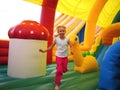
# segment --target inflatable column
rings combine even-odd
[[[40,48],[45,49],[47,48],[47,43],[48,33],[47,29],[40,24],[34,21],[32,21],[26,20],[15,26],[13,29],[9,30],[8,34],[10,38],[9,47],[8,65],[8,70],[7,72],[8,76],[18,78],[27,78],[32,77],[45,75],[46,73],[46,54],[44,53],[39,52],[39,50]]]
[[[43,0],[42,7],[41,18],[40,23],[48,29],[50,34],[50,38],[48,40],[48,48],[50,46],[53,41],[53,33],[54,23],[55,11],[57,4],[58,0]],[[52,50],[48,51],[47,56],[47,64],[51,64],[52,62],[52,51],[50,51]]]

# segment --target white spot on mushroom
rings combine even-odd
[[[25,24],[27,23],[23,23],[21,24]]]
[[[44,35],[44,32],[41,32],[42,35]]]
[[[33,23],[30,23],[30,25],[33,25]]]
[[[20,30],[17,32],[20,34],[23,32]]]
[[[30,31],[30,34],[34,34],[34,31]]]

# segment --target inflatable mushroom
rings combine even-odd
[[[40,48],[45,49],[47,48],[47,41],[49,34],[48,30],[42,25],[39,23],[35,21],[28,20],[24,20],[24,21],[17,25],[9,29],[8,33],[9,39],[10,37],[9,47],[8,64],[8,70],[7,72],[8,76],[19,78],[27,78],[32,77],[45,75],[46,73],[46,54],[40,53],[39,50]]]

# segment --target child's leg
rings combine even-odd
[[[62,69],[63,67],[63,71],[64,73],[68,71],[68,67],[67,69],[68,63],[68,58],[66,56],[63,61],[62,67],[63,65]]]
[[[55,68],[58,70],[56,70],[55,83],[58,85],[60,85],[60,82],[62,78],[63,73],[62,66],[62,62],[61,58],[56,56],[56,63],[57,67]]]
[[[59,90],[59,85],[56,84],[55,88],[53,89],[55,90]]]

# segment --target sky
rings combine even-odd
[[[39,22],[40,22],[41,8],[41,6],[30,3],[23,0],[1,0],[0,3],[0,39],[9,39],[8,34],[8,30],[13,26],[20,23],[21,21],[26,20],[33,20]],[[57,11],[56,18],[59,14]]]

